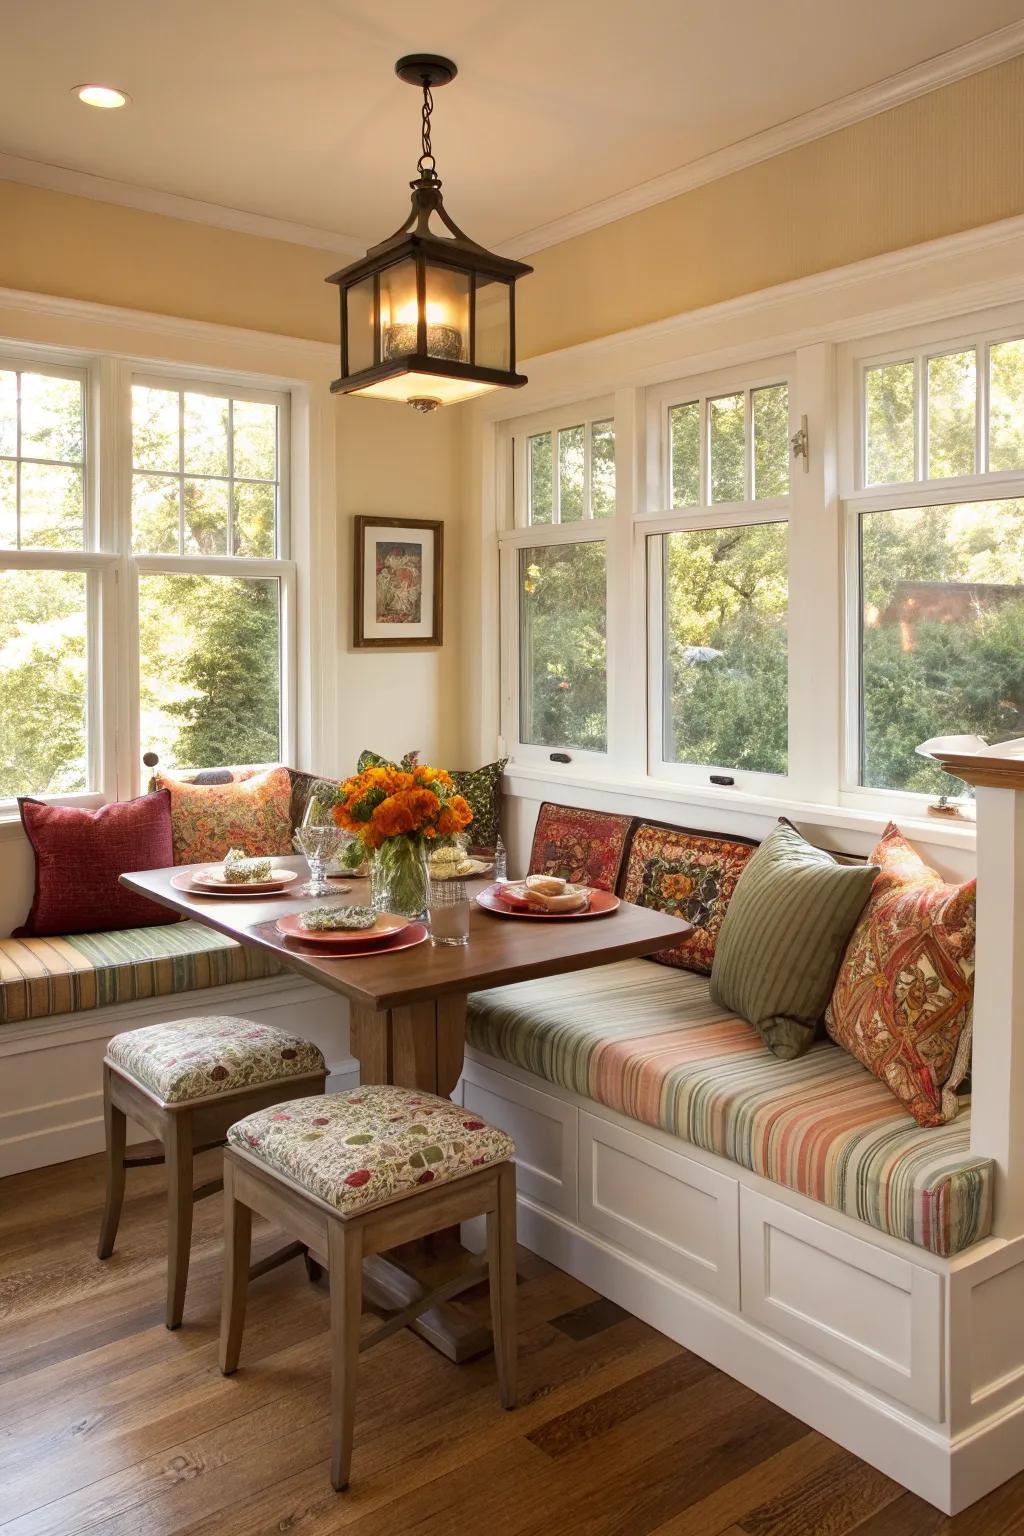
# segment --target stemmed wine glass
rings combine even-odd
[[[308,861],[310,880],[301,893],[314,897],[323,897],[332,893],[326,879],[326,869],[331,860],[335,857],[345,840],[345,834],[341,828],[331,824],[306,824],[299,827],[294,834],[294,844]]]

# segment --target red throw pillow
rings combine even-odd
[[[18,799],[22,822],[35,854],[35,886],[32,906],[24,925],[14,931],[14,937],[37,937],[133,928],[174,922],[174,914],[119,884],[120,874],[172,865],[170,795],[163,789],[128,802],[112,803],[93,810],[49,805],[29,798]]]

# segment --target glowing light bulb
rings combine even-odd
[[[129,97],[125,92],[113,87],[96,84],[83,84],[74,88],[74,93],[84,104],[105,110],[114,110],[128,105]]]
[[[429,299],[426,304],[427,340],[426,355],[450,361],[465,361],[465,349],[462,335],[447,304]],[[394,310],[391,323],[383,325],[382,340],[382,358],[385,362],[396,357],[412,355],[416,352],[418,312],[416,301],[412,300]]]

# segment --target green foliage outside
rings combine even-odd
[[[532,548],[520,551],[522,740],[542,745],[604,751],[607,746],[606,648],[606,545],[602,540]]]

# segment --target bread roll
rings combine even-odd
[[[565,894],[566,881],[559,877],[541,874],[528,875],[525,881],[526,891],[533,895],[548,897],[555,897]]]

